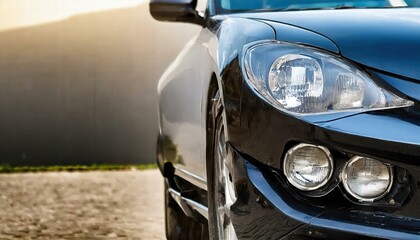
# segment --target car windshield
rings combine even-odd
[[[420,6],[420,0],[349,0],[279,0],[216,0],[217,4],[216,5],[219,13],[245,12],[246,11],[286,11],[320,9],[335,9],[358,8],[391,8],[412,7],[416,7]]]

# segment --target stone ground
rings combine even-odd
[[[63,172],[41,173],[7,174],[0,175],[0,239],[148,239],[164,239],[163,181],[158,170],[144,170],[142,171],[89,172]]]

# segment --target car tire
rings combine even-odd
[[[171,240],[187,240],[208,239],[208,235],[207,226],[200,223],[192,218],[186,216],[178,204],[171,195],[168,190],[168,184],[165,180],[164,194],[165,214],[165,229],[166,239]]]
[[[237,239],[237,237],[230,218],[230,208],[236,200],[232,178],[226,164],[227,157],[226,146],[224,117],[222,100],[218,91],[215,95],[213,99],[210,116],[212,120],[213,129],[212,138],[212,152],[210,162],[207,166],[208,172],[208,195],[209,227],[210,239],[229,240]]]

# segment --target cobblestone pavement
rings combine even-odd
[[[65,172],[43,173],[8,174],[0,174],[0,239],[148,239],[164,239],[163,181],[158,170],[145,170],[143,171],[89,172]]]

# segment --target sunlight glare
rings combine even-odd
[[[133,7],[147,1],[143,0],[0,0],[0,31],[36,25],[43,24],[49,22],[57,21],[71,17],[75,15],[102,11],[123,8]]]

